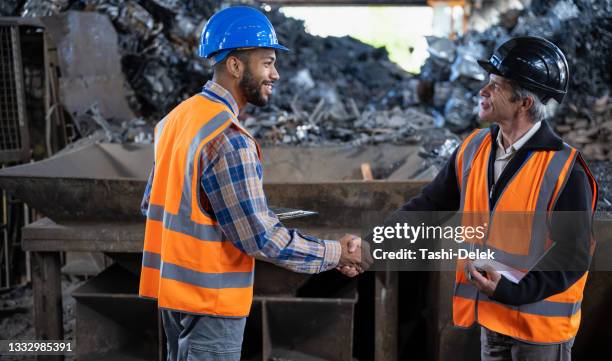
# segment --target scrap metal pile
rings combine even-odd
[[[279,55],[279,72],[284,79],[278,82],[272,103],[266,108],[247,110],[250,118],[245,121],[255,134],[266,142],[290,144],[300,144],[349,142],[355,144],[388,142],[407,143],[419,141],[424,129],[435,128],[435,120],[428,110],[429,105],[421,103],[418,93],[419,80],[390,61],[385,48],[375,48],[349,37],[318,37],[306,33],[302,22],[284,17],[279,11],[273,11],[268,14],[277,31],[279,41],[293,50]]]
[[[390,142],[407,143],[419,141],[421,129],[434,127],[434,117],[428,114],[428,106],[421,103],[417,94],[418,80],[390,61],[385,48],[375,48],[349,37],[337,38],[322,38],[307,34],[301,21],[287,18],[277,8],[267,13],[275,26],[280,41],[293,50],[279,55],[278,69],[283,79],[276,84],[273,100],[265,109],[247,108],[244,117],[245,123],[263,143],[310,144],[349,142],[356,145],[368,143]],[[121,1],[85,0],[79,2],[64,0],[43,3],[39,0],[28,0],[21,11],[22,16],[48,15],[69,10],[94,11],[106,14],[112,22],[117,33],[119,52],[124,75],[129,84],[128,101],[133,112],[152,124],[161,118],[180,101],[198,92],[205,81],[212,77],[212,70],[197,55],[198,36],[205,22],[221,2],[176,1],[160,0]],[[86,124],[78,129],[94,129],[102,127],[109,141],[134,140],[134,132],[129,132],[127,119],[109,119],[103,127],[96,109],[91,109],[86,116],[76,115],[75,120]],[[450,136],[445,128],[436,131]],[[139,140],[151,139],[140,135]],[[114,127],[115,135],[108,133]]]
[[[478,126],[477,110],[478,91],[487,77],[474,60],[486,58],[495,47],[510,36],[541,35],[558,44],[567,55],[572,74],[570,92],[555,118],[557,129],[571,143],[583,149],[589,158],[602,160],[611,158],[612,130],[608,97],[611,82],[609,68],[611,34],[609,14],[612,6],[608,0],[581,1],[571,0],[533,0],[529,8],[521,11],[512,10],[503,15],[500,23],[481,33],[470,32],[454,42],[445,38],[428,37],[430,56],[418,77],[407,73],[390,61],[385,48],[375,48],[349,37],[318,37],[306,33],[303,22],[286,17],[276,8],[267,13],[275,26],[280,41],[293,50],[279,55],[279,69],[282,79],[276,86],[272,102],[267,108],[248,108],[244,114],[246,124],[263,143],[301,144],[346,143],[358,144],[387,142],[410,143],[421,140],[422,129],[441,128],[460,134]],[[24,16],[49,15],[68,10],[95,11],[108,15],[117,32],[122,68],[129,85],[128,100],[132,110],[151,125],[182,100],[199,91],[204,81],[212,76],[211,70],[196,54],[199,30],[222,2],[186,0],[55,0],[49,1],[27,0],[21,9],[12,9]],[[139,121],[124,124],[123,137],[116,135],[115,140],[135,140],[134,132],[125,131],[132,123],[140,125]],[[131,119],[111,119],[109,124],[120,124]]]
[[[588,159],[612,161],[612,104],[609,100],[612,73],[610,69],[612,34],[612,2],[608,0],[533,0],[527,9],[509,11],[501,16],[499,23],[482,32],[471,31],[454,41],[443,38],[428,37],[430,56],[418,75],[409,74],[390,61],[385,48],[375,48],[349,37],[319,37],[307,34],[301,21],[286,17],[276,8],[267,13],[275,27],[280,41],[293,51],[280,54],[278,64],[281,80],[276,84],[271,103],[265,108],[248,107],[242,116],[244,123],[263,144],[341,144],[414,143],[423,145],[423,156],[438,160],[449,154],[446,149],[479,124],[477,117],[478,92],[488,76],[477,66],[476,59],[488,57],[496,46],[511,36],[538,35],[555,42],[567,55],[572,76],[568,95],[553,117],[555,128],[571,144],[581,149]],[[117,33],[119,54],[125,79],[129,106],[139,119],[102,119],[95,106],[75,118],[87,132],[102,128],[98,136],[114,141],[150,141],[152,125],[180,101],[198,92],[205,81],[211,77],[211,69],[197,55],[198,35],[206,21],[220,5],[221,1],[171,0],[50,0],[27,0],[20,9],[17,2],[8,2],[0,11],[27,16],[51,15],[69,10],[92,11],[108,15]]]
[[[556,129],[566,141],[582,150],[589,159],[612,160],[612,105],[609,100],[612,77],[610,69],[612,34],[612,3],[608,0],[578,1],[568,0],[534,0],[530,7],[522,11],[512,10],[502,15],[500,23],[482,32],[469,32],[456,42],[443,38],[430,38],[430,56],[421,71],[421,79],[433,83],[433,105],[442,112],[448,126],[455,129],[468,129],[476,124],[475,111],[469,111],[477,107],[477,92],[486,76],[475,61],[479,58],[487,58],[496,46],[511,37],[530,35],[541,36],[552,41],[560,47],[566,55],[570,67],[571,81],[567,96],[552,118]]]
[[[604,132],[595,131],[589,123],[603,123],[600,128],[607,131],[607,123],[598,121],[597,114],[608,111],[607,94],[610,84],[610,75],[605,65],[610,57],[609,0],[586,2],[538,0],[522,12],[511,11],[499,24],[482,33],[470,32],[455,42],[442,38],[429,37],[430,57],[417,78],[390,62],[385,48],[375,48],[348,37],[318,37],[306,33],[302,22],[286,17],[275,8],[268,13],[281,42],[293,50],[279,56],[279,69],[284,80],[277,83],[272,103],[264,109],[248,108],[246,123],[263,142],[294,144],[335,142],[376,143],[384,141],[412,142],[420,129],[445,126],[457,133],[476,127],[477,91],[487,76],[476,64],[475,59],[487,57],[496,45],[510,36],[531,34],[543,36],[557,43],[567,54],[573,74],[570,93],[562,108],[568,117],[559,121],[559,129],[577,144],[588,144]],[[198,91],[204,80],[210,78],[211,70],[196,54],[199,30],[219,5],[220,1],[168,0],[121,1],[117,0],[49,1],[27,0],[20,12],[24,16],[48,15],[68,10],[97,11],[108,15],[117,31],[122,67],[132,92],[129,101],[132,110],[150,122],[158,120],[180,101]],[[601,160],[608,155],[609,149],[591,144],[588,154]]]

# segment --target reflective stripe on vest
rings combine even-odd
[[[148,219],[163,222],[164,228],[170,230],[188,235],[201,240],[210,241],[222,241],[222,235],[218,227],[213,225],[205,225],[196,223],[187,218],[169,213],[164,213],[163,207],[156,205],[150,205],[148,211]]]
[[[489,209],[488,175],[492,141],[489,130],[475,130],[464,142],[458,151],[455,167],[461,194],[461,210],[466,214],[477,213],[483,216],[471,216],[477,221],[487,220],[489,232],[486,239],[476,244],[476,248],[483,247],[495,251],[496,260],[520,269],[533,266],[549,244],[547,223],[548,217],[564,187],[576,159],[580,159],[590,180],[592,187],[596,187],[595,181],[575,149],[565,144],[561,151],[538,151],[532,152],[502,190],[493,210]],[[535,343],[557,343],[567,341],[576,335],[580,321],[580,309],[584,287],[589,272],[566,290],[539,302],[518,306],[507,305],[492,300],[469,283],[463,271],[463,262],[458,261],[453,302],[453,318],[455,326],[470,327],[475,322],[492,330],[517,339]],[[526,226],[510,230],[503,225],[510,224],[504,213],[520,212],[517,220]],[[464,215],[464,222],[471,219]]]
[[[481,294],[477,297],[479,302],[493,302],[516,311],[537,315],[553,317],[569,317],[575,315],[580,309],[581,301],[575,302],[557,302],[544,300],[529,304],[519,306],[505,305],[491,299],[486,294]],[[455,296],[469,299],[476,300],[477,289],[472,284],[460,283],[455,286]]]
[[[231,125],[238,123],[226,106],[197,94],[180,104],[156,126],[155,153],[155,168],[147,216],[140,288],[140,296],[158,299],[159,307],[195,314],[217,315],[229,317],[243,317],[248,315],[252,300],[254,259],[242,252],[226,239],[217,223],[200,207],[200,154],[204,146]]]
[[[489,133],[487,129],[481,129],[474,132],[466,139],[464,143],[467,143],[465,147],[461,147],[457,156],[456,163],[457,164],[456,173],[459,183],[459,188],[461,192],[460,210],[464,208],[465,194],[465,186],[472,166],[472,162],[476,153],[481,147],[485,138]]]

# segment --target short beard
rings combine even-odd
[[[239,84],[240,87],[245,94],[248,102],[256,106],[262,107],[268,105],[268,100],[264,98],[261,92],[261,84],[257,83],[253,77],[249,69],[247,64],[244,71],[243,76]]]

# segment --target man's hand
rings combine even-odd
[[[493,269],[490,265],[484,265],[484,271],[486,271],[486,277],[481,274],[476,268],[472,260],[467,261],[465,269],[466,275],[471,284],[472,284],[480,291],[484,293],[488,296],[492,296],[501,278],[501,274]]]
[[[352,266],[341,266],[343,267],[338,266],[336,269],[344,275],[351,278],[356,276],[364,272],[361,268],[357,268]]]
[[[337,269],[342,273],[348,277],[354,277],[359,274],[362,273],[374,262],[369,253],[369,244],[362,242],[361,238],[346,233],[339,241],[341,245],[342,251],[341,257]]]

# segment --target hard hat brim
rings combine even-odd
[[[481,59],[477,60],[478,64],[488,73],[491,74],[495,74],[500,76],[504,76],[489,60],[485,60]]]
[[[252,49],[257,48],[259,47],[251,47],[247,48],[229,48],[220,50],[207,56],[203,55],[201,51],[200,54],[201,57],[209,58],[213,58],[217,62],[222,61],[231,51],[243,49]],[[291,51],[290,49],[283,46],[279,44],[272,44],[268,46],[261,46],[260,48],[270,48],[278,50],[287,51]]]
[[[225,49],[212,54],[207,57],[208,59],[212,59],[214,64],[218,63],[224,60],[231,52],[235,50],[246,49],[253,49],[257,47],[252,47],[254,48],[243,48]],[[289,51],[291,50],[279,44],[272,44],[271,46],[261,47],[262,48],[272,48],[272,49],[285,51]]]
[[[275,44],[271,46],[269,47],[272,48],[279,50],[286,51],[291,51],[290,49],[282,45],[278,44]]]

